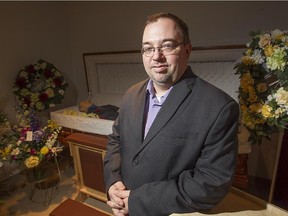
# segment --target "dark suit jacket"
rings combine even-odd
[[[131,192],[129,199],[129,216],[136,216],[166,216],[172,213],[179,213],[192,212],[211,208],[219,202],[228,193],[234,173],[237,153],[237,138],[239,111],[238,104],[227,94],[198,77],[188,68],[180,80],[175,84],[160,110],[145,139],[143,141],[143,116],[145,103],[147,80],[139,83],[130,88],[125,95],[122,102],[118,119],[114,122],[113,132],[109,137],[107,148],[107,153],[104,160],[105,183],[107,188],[116,181],[122,181]]]

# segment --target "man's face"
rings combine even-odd
[[[182,44],[183,42],[183,38],[175,23],[171,20],[166,18],[162,18],[155,22],[150,24],[145,27],[143,35],[143,39],[142,44],[143,48],[157,47],[161,47],[167,45],[177,45],[181,43],[173,52],[168,55],[165,55],[160,51],[156,49],[153,55],[149,57],[144,54],[142,56],[145,69],[150,78],[152,79],[155,85],[162,86],[168,88],[176,82],[182,75],[185,71],[187,67],[187,61],[189,57],[191,51],[191,47],[190,43],[186,44]]]

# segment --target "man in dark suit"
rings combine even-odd
[[[196,76],[187,64],[191,49],[187,25],[173,14],[160,13],[149,16],[143,34],[142,51],[143,61],[145,69],[150,78],[132,86],[125,95],[120,108],[119,115],[113,126],[113,132],[109,137],[104,164],[105,182],[109,199],[107,203],[112,209],[115,215],[120,216],[126,215],[135,216],[166,216],[173,213],[182,213],[193,212],[212,208],[228,193],[234,173],[237,153],[237,138],[239,111],[238,104],[227,94]]]

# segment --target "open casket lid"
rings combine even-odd
[[[134,51],[129,51],[125,52],[101,53],[92,53],[84,54],[83,57],[84,62],[87,87],[92,102],[98,106],[110,104],[116,106],[120,106],[121,101],[126,90],[134,84],[144,79],[148,78],[143,66],[141,53]]]

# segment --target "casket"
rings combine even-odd
[[[136,51],[128,51],[126,52],[100,53],[89,53],[83,55],[87,88],[89,94],[92,102],[98,106],[110,104],[116,106],[120,106],[121,100],[126,90],[135,83],[148,77],[143,66],[141,53]],[[239,84],[239,79],[233,69],[236,60],[241,57],[242,49],[226,49],[224,47],[220,49],[201,49],[193,51],[189,60],[189,64],[197,75],[218,87],[222,89],[238,101],[237,95],[237,91]],[[78,104],[61,110],[54,111],[50,113],[51,119],[64,127],[79,131],[98,134],[102,135],[106,135],[112,132],[111,126],[114,120],[109,120],[86,117],[78,110]]]

